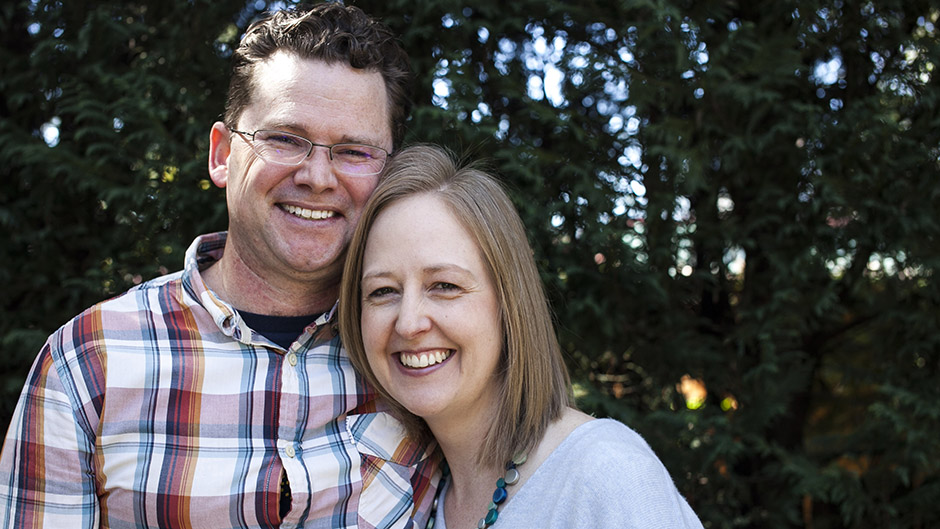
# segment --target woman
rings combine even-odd
[[[438,506],[431,522],[436,529],[485,527],[499,520],[500,527],[655,527],[702,527],[647,444],[627,426],[609,419],[595,419],[572,408],[568,380],[543,289],[521,221],[506,194],[492,177],[477,169],[459,166],[445,150],[423,145],[405,149],[390,160],[384,177],[366,207],[348,251],[340,302],[341,333],[353,364],[386,398],[413,438],[436,438],[449,468],[438,490]]]

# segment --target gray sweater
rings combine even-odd
[[[529,479],[501,509],[495,528],[546,528],[567,529],[576,528],[683,529],[702,529],[702,524],[676,488],[668,472],[645,441],[634,430],[612,419],[597,419],[579,426],[558,446]],[[436,514],[435,529],[447,529],[444,519],[445,484]],[[485,514],[481,505],[481,517]]]

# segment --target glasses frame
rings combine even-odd
[[[347,175],[354,176],[373,176],[381,173],[384,169],[391,154],[386,149],[372,145],[360,143],[353,143],[347,142],[331,144],[322,144],[316,143],[302,136],[293,133],[272,129],[259,129],[252,132],[236,130],[230,127],[225,127],[231,132],[240,136],[249,146],[255,154],[268,163],[285,166],[296,166],[300,165],[309,158],[315,147],[322,147],[328,149],[328,155],[331,165],[334,160],[334,153],[333,149],[337,147],[360,146],[378,150],[385,153],[385,157],[382,161],[382,164],[378,171],[367,173],[352,173],[347,171],[343,171],[337,167],[335,169]],[[268,159],[255,147],[255,135],[262,132],[271,132],[288,136],[295,138],[309,144],[306,154],[296,162],[290,163]],[[247,137],[251,137],[250,141]]]

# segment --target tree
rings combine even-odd
[[[87,306],[162,272],[178,269],[187,238],[210,227],[224,229],[224,200],[209,184],[206,171],[207,127],[222,110],[225,90],[226,52],[238,36],[232,20],[239,8],[222,8],[211,2],[157,2],[106,5],[43,1],[18,3],[0,10],[0,31],[3,41],[0,79],[0,219],[4,235],[0,280],[4,285],[0,375],[4,397],[1,402],[4,432],[24,376],[46,335]]]
[[[409,142],[433,140],[490,160],[517,201],[544,275],[583,409],[623,420],[641,432],[656,449],[707,527],[928,527],[939,522],[940,481],[935,454],[939,453],[940,293],[936,284],[940,153],[938,8],[924,1],[746,3],[737,1],[539,2],[361,1],[356,3],[397,29],[420,77]],[[199,232],[225,228],[222,195],[205,180],[205,132],[221,110],[229,52],[251,17],[267,5],[142,1],[118,7],[25,1],[0,12],[3,46],[0,59],[0,221],[10,241],[3,244],[4,321],[0,325],[6,418],[27,367],[46,334],[90,303],[180,264],[184,246]]]

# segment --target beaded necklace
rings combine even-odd
[[[498,518],[499,509],[508,496],[507,487],[515,484],[521,479],[517,467],[525,463],[527,459],[527,454],[519,453],[513,459],[506,463],[506,476],[498,478],[492,499],[487,508],[487,514],[478,521],[477,529],[484,529],[493,525]],[[433,528],[442,490],[450,473],[446,461],[442,461],[441,467],[442,475],[429,515],[428,523],[426,529]]]

